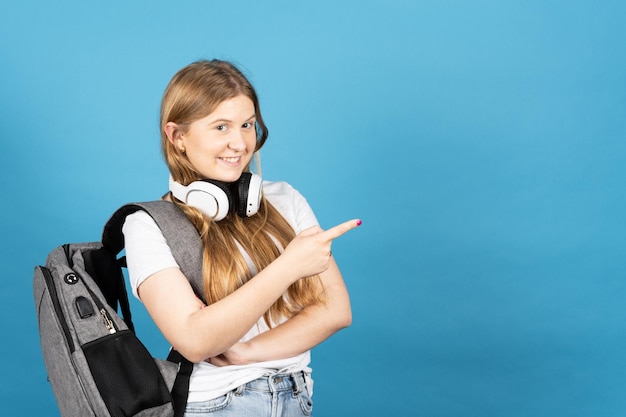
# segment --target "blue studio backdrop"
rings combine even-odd
[[[236,62],[256,85],[271,136],[262,152],[264,178],[289,181],[307,197],[324,228],[360,216],[364,226],[338,239],[332,247],[350,291],[354,316],[353,325],[313,350],[316,417],[343,416],[515,417],[566,416],[622,416],[626,414],[625,164],[626,140],[626,7],[622,1],[505,0],[221,1],[207,0],[124,2],[1,0],[0,5],[0,126],[2,205],[2,248],[0,416],[59,416],[42,360],[32,290],[32,271],[55,246],[68,242],[97,240],[109,215],[122,203],[158,198],[167,188],[167,172],[159,151],[158,114],[160,97],[171,76],[184,65],[201,58],[224,58]],[[166,356],[167,346],[137,301],[133,302],[138,333],[155,356]]]

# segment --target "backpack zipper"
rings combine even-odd
[[[103,321],[110,334],[113,334],[117,332],[117,330],[115,327],[114,323],[109,316],[106,310],[107,309],[101,308],[100,313],[103,319]]]
[[[111,318],[104,305],[98,297],[89,287],[79,275],[75,273],[72,273],[77,279],[83,281],[84,288],[88,291],[91,297],[95,303],[98,310],[102,318],[103,324],[110,334],[114,334],[119,330]]]
[[[100,300],[83,280],[83,285],[87,290],[94,301],[97,307],[102,318],[104,324],[109,333],[112,334],[116,333],[119,330],[111,318],[103,304]],[[68,263],[73,268],[73,263],[70,255],[70,251],[69,244],[65,244],[63,247]],[[79,274],[74,274],[76,278],[82,280]]]
[[[38,266],[43,276],[55,311],[65,337],[66,342],[71,353],[74,353],[75,349],[74,343],[60,303],[58,294],[51,271],[47,268],[42,266]]]

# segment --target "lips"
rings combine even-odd
[[[221,157],[218,159],[220,159],[228,163],[233,164],[240,162],[241,158],[242,157]]]

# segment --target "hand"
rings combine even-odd
[[[315,275],[324,272],[330,266],[331,248],[332,241],[347,232],[361,225],[361,221],[356,219],[345,222],[325,231],[318,227],[313,227],[303,231],[293,239],[285,249],[281,257],[291,263],[291,268],[296,274],[298,279]]]
[[[252,361],[246,358],[246,353],[249,349],[248,343],[243,342],[239,342],[234,345],[225,352],[217,356],[207,359],[206,361],[216,366],[243,365],[250,363]]]

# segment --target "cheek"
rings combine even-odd
[[[257,139],[256,132],[251,132],[246,138],[246,142],[248,150],[252,152],[255,150],[257,143]]]
[[[208,141],[204,142],[197,142],[187,148],[187,157],[193,166],[197,169],[208,164],[211,160],[215,158],[216,150],[214,146]]]
[[[195,140],[189,145],[194,153],[196,158],[201,158],[216,153],[219,148],[219,142],[210,137],[207,137],[200,140]]]

